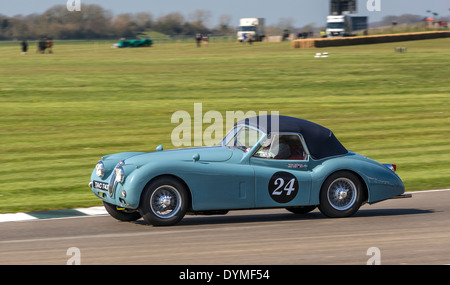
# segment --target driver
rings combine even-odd
[[[290,148],[288,144],[283,142],[280,142],[280,143],[272,148],[271,152],[275,154],[275,155],[274,159],[286,159],[290,157],[291,156],[291,152]]]

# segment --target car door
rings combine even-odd
[[[308,205],[310,200],[311,180],[311,175],[308,164],[309,158],[301,135],[294,133],[281,133],[274,134],[263,143],[250,159],[250,163],[255,172],[255,203],[256,207],[278,207]]]
[[[255,128],[244,126],[238,126],[227,134],[223,146],[229,147],[233,153],[232,157],[225,162],[219,162],[203,161],[200,154],[200,160],[191,167],[188,172],[189,174],[182,178],[186,181],[193,193],[193,210],[229,209],[246,209],[255,207],[255,188],[254,169],[247,163],[242,163],[242,158],[257,144],[263,133]]]
[[[185,175],[179,175],[188,185],[192,193],[192,205],[194,210],[208,210],[231,209],[238,209],[253,208],[255,203],[254,190],[254,171],[247,165],[242,165],[237,163],[203,162],[199,161],[193,165]]]

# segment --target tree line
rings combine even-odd
[[[217,27],[212,28],[208,25],[211,19],[211,11],[198,9],[187,16],[177,12],[170,13],[156,18],[149,12],[127,13],[115,15],[110,11],[105,9],[98,5],[82,5],[81,11],[68,11],[66,5],[56,5],[41,14],[36,13],[25,16],[19,15],[11,17],[0,15],[0,40],[18,40],[25,39],[34,40],[43,37],[55,39],[102,39],[135,38],[145,31],[155,31],[172,37],[185,36],[193,36],[197,33],[232,36],[236,35],[236,25],[231,25],[232,17],[228,15],[220,15]],[[277,24],[266,26],[266,35],[280,35],[287,30],[292,33],[301,32],[317,32],[324,29],[326,19],[318,20],[321,25],[317,27],[314,22],[299,28],[294,26],[295,19],[287,17],[279,19]],[[372,23],[371,27],[389,25],[394,22],[411,24],[423,21],[425,16],[405,14],[398,16],[385,16],[380,22]]]
[[[114,16],[112,12],[97,5],[83,5],[81,11],[68,11],[66,5],[56,5],[41,14],[32,14],[25,16],[20,15],[11,17],[0,15],[0,40],[37,39],[41,37],[47,37],[55,39],[101,39],[134,38],[140,33],[151,30],[172,36],[196,35],[196,33],[230,35],[235,32],[235,28],[230,26],[231,16],[225,15],[220,16],[220,24],[216,27],[210,29],[207,25],[212,13],[206,10],[197,10],[190,14],[188,18],[177,12],[168,14],[155,19],[151,13],[146,12],[119,14]]]

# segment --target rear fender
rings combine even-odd
[[[313,183],[310,204],[319,204],[319,196],[322,185],[329,176],[338,171],[347,171],[352,172],[360,178],[367,191],[367,199],[368,203],[375,203],[404,193],[404,186],[400,178],[391,170],[379,163],[369,159],[365,160],[357,159],[353,159],[347,156],[325,160],[312,170],[312,177]]]

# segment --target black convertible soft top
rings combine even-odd
[[[259,116],[247,118],[239,121],[235,124],[242,124],[255,127],[268,134],[279,132],[287,132],[300,133],[303,137],[306,143],[310,153],[313,159],[322,159],[328,157],[346,154],[348,153],[347,149],[342,145],[334,135],[331,130],[312,122],[305,120],[288,116],[274,115],[267,115],[265,116]],[[278,127],[277,124],[277,119],[278,121]]]

